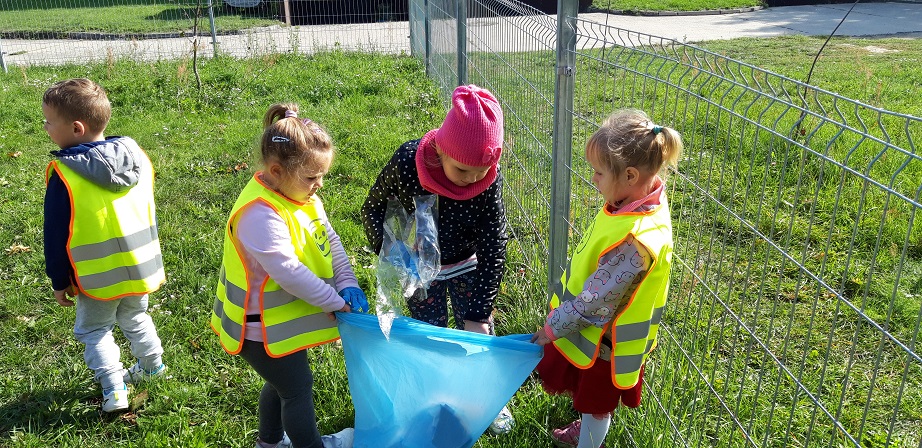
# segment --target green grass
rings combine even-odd
[[[844,38],[836,37],[831,40],[822,51],[811,76],[810,84],[875,107],[922,117],[922,104],[916,100],[922,92],[922,86],[917,82],[922,55],[922,40],[909,38]],[[825,36],[784,36],[775,38],[745,38],[722,41],[710,41],[699,44],[704,48],[727,57],[749,63],[798,81],[806,82],[815,55],[825,42]]]
[[[764,2],[760,0],[667,0],[661,1],[639,0],[593,0],[590,10],[595,11],[695,11],[733,9],[760,6],[764,6]]]
[[[220,233],[232,202],[258,165],[253,156],[262,115],[270,102],[297,101],[303,113],[328,128],[340,152],[321,194],[365,290],[373,290],[372,257],[365,251],[358,209],[376,173],[400,143],[438,125],[444,113],[441,98],[417,61],[407,58],[330,52],[309,57],[272,55],[245,61],[221,58],[201,63],[202,90],[198,90],[189,61],[142,63],[119,61],[89,66],[13,68],[0,79],[0,250],[0,335],[6,343],[0,357],[0,446],[106,447],[110,446],[251,447],[257,422],[255,404],[261,381],[240,359],[226,355],[207,326],[220,254]],[[792,395],[793,386],[738,323],[743,322],[815,390],[844,402],[842,422],[851,432],[864,426],[866,447],[882,447],[897,386],[905,384],[893,446],[917,446],[922,415],[922,373],[865,325],[761,243],[742,239],[742,225],[678,179],[672,195],[678,248],[683,255],[700,254],[691,266],[717,292],[715,297],[685,271],[673,278],[674,297],[667,322],[678,341],[663,339],[647,373],[654,386],[645,393],[646,404],[656,396],[670,404],[684,437],[703,446],[747,446],[737,432],[721,432],[722,409],[678,348],[690,351],[720,397],[730,402],[740,419],[753,425],[761,446],[798,446],[816,410],[803,395]],[[116,417],[99,415],[99,392],[82,360],[82,349],[71,334],[73,311],[56,306],[42,268],[42,174],[53,146],[41,128],[40,96],[53,81],[74,76],[89,76],[107,87],[115,109],[108,133],[133,136],[147,150],[156,167],[159,222],[169,282],[152,297],[152,312],[165,346],[171,379],[133,389],[132,412]],[[854,244],[835,226],[809,231],[802,218],[813,208],[832,217],[828,190],[797,190],[795,180],[772,168],[745,172],[738,160],[755,160],[765,153],[752,129],[722,117],[691,116],[683,129],[692,144],[681,169],[698,183],[711,185],[717,200],[754,218],[748,223],[783,242],[799,258],[801,240],[829,250],[811,252],[804,262],[813,270],[828,257],[830,268],[842,269],[849,243],[863,251],[876,249],[867,233],[881,223],[869,213]],[[919,107],[903,97],[918,97],[919,65],[911,63],[922,51],[910,40],[836,39],[814,73],[814,82],[827,90],[916,116]],[[543,237],[544,228],[529,229],[521,212],[511,223],[520,237],[510,243],[509,268],[497,306],[498,333],[531,333],[544,316],[544,273],[532,241]],[[510,404],[518,420],[512,435],[483,437],[478,447],[550,446],[548,430],[575,417],[567,399],[547,396],[529,379]],[[889,291],[878,285],[893,280],[887,270],[903,248],[888,245],[879,251],[882,280],[865,283],[866,260],[855,255],[845,290],[875,319],[888,319],[900,339],[918,329],[918,297],[888,302]],[[795,78],[803,76],[820,41],[814,37],[710,42],[702,45]],[[325,433],[353,424],[341,350],[333,345],[311,351],[319,425]],[[546,110],[529,113],[538,102],[516,78],[496,76],[494,88],[519,114],[506,113],[508,138],[517,151],[529,149],[525,129],[547,140],[551,127]],[[580,67],[578,85],[596,86],[577,98],[577,111],[596,120],[613,108],[614,80],[629,81],[624,74],[604,67]],[[922,281],[921,242],[914,232],[900,293],[918,291]],[[541,73],[541,85],[554,89],[546,54],[508,55],[519,73]],[[791,196],[775,221],[757,213],[755,198],[771,208],[781,205],[747,192],[764,183]],[[658,114],[677,98],[639,89],[638,96],[620,96],[618,104],[652,105]],[[673,431],[661,420],[655,434],[631,431],[639,446],[672,446]],[[812,443],[833,447],[842,443],[820,417]],[[622,412],[618,421],[648,426],[656,408],[647,405],[638,412]],[[905,211],[895,207],[885,231],[906,236]],[[596,206],[587,187],[574,184],[575,205],[587,211]],[[615,424],[606,445],[631,447],[625,428]],[[522,162],[539,177],[547,168],[537,153]],[[472,54],[472,60],[487,67],[473,72],[490,74],[499,61]],[[902,49],[901,53],[873,53],[854,50],[871,45]],[[843,207],[855,213],[855,186],[849,186]],[[508,185],[514,189],[523,175],[506,167]],[[546,209],[537,201],[526,203],[540,222]],[[580,143],[592,126],[580,121],[574,136]],[[717,300],[725,301],[740,320],[731,319]],[[727,171],[711,171],[706,163],[712,160]],[[649,59],[637,58],[634,67],[645,67]],[[809,173],[827,169],[814,162]],[[800,161],[797,152],[782,160]],[[740,139],[754,147],[737,148]]]
[[[97,2],[89,0],[54,0],[41,2],[14,2],[14,6],[23,3],[29,4],[15,7],[6,2],[0,5],[0,33],[19,33],[27,35],[41,33],[96,32],[120,34],[172,33],[193,31],[196,17],[200,12],[198,27],[200,32],[209,32],[208,12],[203,1],[201,10],[195,1],[183,3],[169,2],[157,3],[141,0],[124,0],[113,6],[99,7]],[[272,7],[262,7],[247,9],[237,9],[229,7],[222,1],[214,1],[215,28],[222,32],[234,31],[259,26],[278,25],[279,12]]]
[[[0,107],[5,109],[0,146],[0,204],[6,212],[0,218],[0,241],[5,249],[18,244],[28,249],[0,251],[0,335],[8,339],[0,359],[0,445],[20,447],[199,446],[252,447],[256,425],[256,398],[261,382],[241,360],[224,354],[208,326],[224,221],[232,202],[257,166],[253,153],[262,115],[271,102],[292,100],[301,104],[302,114],[326,126],[337,145],[338,155],[321,194],[365,289],[372,292],[371,256],[365,252],[358,210],[377,171],[402,141],[418,137],[441,122],[443,105],[416,59],[330,53],[309,57],[272,56],[250,61],[210,60],[201,66],[203,90],[198,92],[185,61],[142,64],[121,61],[108,66],[16,69],[1,77]],[[51,81],[74,76],[90,76],[107,88],[115,110],[109,133],[133,136],[146,149],[156,168],[159,221],[168,281],[152,298],[152,313],[164,344],[171,380],[133,389],[132,413],[114,417],[99,415],[99,390],[82,363],[82,350],[71,334],[73,311],[55,305],[43,273],[41,218],[43,188],[42,173],[53,147],[41,129],[40,96]],[[352,425],[352,411],[340,348],[329,346],[311,351],[319,424],[324,433]],[[532,386],[523,406],[541,422],[549,401]],[[508,440],[527,440],[544,426],[522,419],[516,435],[483,446],[510,446]]]

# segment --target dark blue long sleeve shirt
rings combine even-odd
[[[70,286],[74,275],[73,269],[68,256],[67,245],[69,236],[71,215],[72,211],[68,192],[63,180],[53,171],[47,184],[44,201],[44,223],[43,227],[45,267],[46,274],[50,279],[54,290],[62,290]]]

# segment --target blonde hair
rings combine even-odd
[[[589,139],[586,145],[586,157],[595,159],[617,177],[621,176],[628,167],[634,167],[642,172],[658,174],[663,174],[664,168],[671,166],[676,169],[683,146],[681,135],[674,129],[654,124],[644,112],[637,110],[620,110],[609,116],[602,125]]]
[[[266,163],[273,159],[278,161],[288,173],[297,173],[300,167],[315,163],[322,157],[327,157],[331,163],[334,153],[334,148],[330,136],[316,123],[308,119],[297,117],[299,107],[293,103],[280,103],[271,105],[264,117],[264,130],[260,144],[262,163]]]
[[[103,88],[91,80],[84,78],[75,78],[57,82],[46,90],[42,99],[43,104],[54,109],[61,117],[69,121],[81,121],[91,132],[104,132],[111,117],[111,105]]]

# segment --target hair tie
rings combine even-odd
[[[284,117],[287,118],[296,118],[298,117],[297,112],[289,109],[285,111]]]
[[[663,127],[658,125],[654,125],[651,130],[655,136],[656,135],[657,135],[662,131]]]

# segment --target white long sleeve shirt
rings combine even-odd
[[[244,250],[244,257],[247,268],[252,275],[248,278],[250,295],[247,304],[247,314],[260,314],[259,295],[260,288],[268,275],[282,288],[289,293],[327,312],[337,311],[346,304],[337,292],[347,287],[358,287],[358,283],[346,253],[338,236],[327,218],[323,218],[332,252],[335,289],[318,277],[305,265],[300,261],[295,253],[288,227],[282,218],[267,204],[256,202],[243,210],[237,225],[237,237]],[[245,339],[256,341],[263,341],[261,322],[248,322]]]

